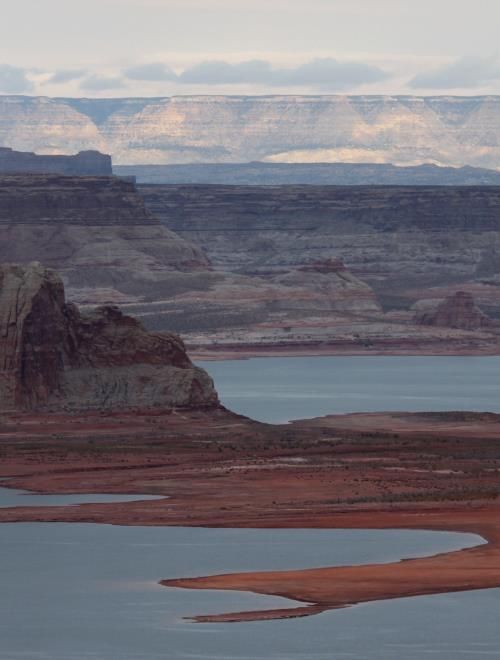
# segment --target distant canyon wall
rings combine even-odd
[[[115,164],[219,163],[259,161],[274,162],[359,162],[413,165],[428,163],[450,166],[467,165],[500,169],[500,96],[467,97],[361,96],[188,96],[167,98],[81,99],[58,99],[39,97],[2,96],[0,100],[0,144],[19,150],[51,154],[62,153],[66,154],[91,149],[111,154]]]

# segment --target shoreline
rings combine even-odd
[[[360,356],[429,357],[452,356],[463,357],[500,356],[500,343],[496,346],[452,348],[445,345],[432,347],[426,346],[402,346],[367,348],[328,344],[321,342],[315,344],[263,345],[248,344],[237,346],[202,347],[186,343],[191,358],[196,361],[210,361],[243,360],[254,358],[279,357],[352,357]]]
[[[259,571],[232,573],[211,576],[162,580],[160,584],[166,587],[200,590],[232,590],[291,599],[290,608],[236,612],[189,617],[197,623],[233,623],[304,617],[327,611],[376,601],[500,587],[500,523],[493,531],[488,523],[475,527],[475,532],[485,543],[455,551],[419,558],[405,558],[397,562],[343,566],[330,566],[319,568],[288,571]],[[421,520],[418,526],[404,524],[395,517],[392,524],[388,518],[380,525],[373,525],[377,513],[373,511],[371,524],[366,520],[367,527],[358,525],[362,522],[354,513],[347,526],[325,525],[328,529],[411,529],[441,531],[472,532],[469,522],[447,524],[444,520],[431,527]],[[498,509],[493,516],[498,517]]]
[[[440,555],[391,563],[283,571],[241,573],[162,581],[163,586],[245,591],[288,598],[296,602],[288,609],[233,613],[194,618],[202,622],[245,621],[304,616],[357,603],[409,596],[500,587],[500,459],[496,459],[500,416],[490,413],[377,413],[331,416],[284,425],[269,425],[251,421],[220,408],[209,411],[142,412],[86,415],[15,415],[3,418],[0,428],[0,477],[10,477],[3,486],[49,493],[131,493],[169,496],[169,499],[60,507],[43,506],[0,509],[0,522],[86,522],[123,525],[263,528],[414,529],[475,533],[488,543]]]

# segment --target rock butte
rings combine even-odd
[[[435,306],[417,313],[416,322],[425,325],[456,328],[466,330],[476,330],[476,329],[493,327],[493,321],[488,317],[476,306],[472,295],[468,292],[458,291]]]
[[[65,302],[63,282],[55,272],[34,263],[26,267],[4,264],[0,269],[0,410],[66,409],[70,410],[132,408],[214,407],[219,403],[212,381],[206,372],[192,365],[179,336],[163,333],[147,333],[139,322],[112,307],[102,307],[88,313],[81,313],[76,306]]]

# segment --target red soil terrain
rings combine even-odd
[[[487,540],[487,544],[438,556],[387,564],[291,571],[247,573],[165,581],[166,586],[244,590],[288,597],[304,604],[294,609],[230,614],[198,619],[231,621],[308,615],[331,608],[378,599],[500,586],[500,415],[459,413],[408,414],[377,414],[334,416],[277,426],[261,424],[219,409],[204,412],[70,414],[3,414],[0,425],[0,477],[11,477],[3,485],[53,493],[118,493],[163,494],[170,499],[110,504],[89,504],[67,507],[21,507],[0,509],[0,522],[35,521],[95,522],[128,525],[167,525],[266,528],[389,528],[451,530],[477,533]]]

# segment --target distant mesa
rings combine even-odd
[[[112,307],[102,307],[84,314],[76,305],[65,302],[64,285],[57,273],[36,263],[25,266],[2,264],[0,268],[0,410],[36,410],[40,409],[63,410],[134,408],[202,408],[218,406],[218,399],[212,381],[206,372],[192,364],[179,337],[168,333],[148,333],[137,320]]]
[[[75,155],[41,155],[31,152],[16,151],[7,147],[0,147],[0,173],[11,173],[58,174],[76,176],[86,176],[90,175],[101,176],[112,176],[112,157],[94,150],[81,151]]]
[[[41,153],[74,153],[83,149],[93,149],[112,154],[115,165],[131,165],[265,162],[269,164],[324,163],[391,163],[395,165],[412,166],[427,163],[456,167],[500,168],[500,96],[490,96],[294,95],[255,96],[186,95],[158,98],[86,99],[4,95],[0,99],[0,144]]]

